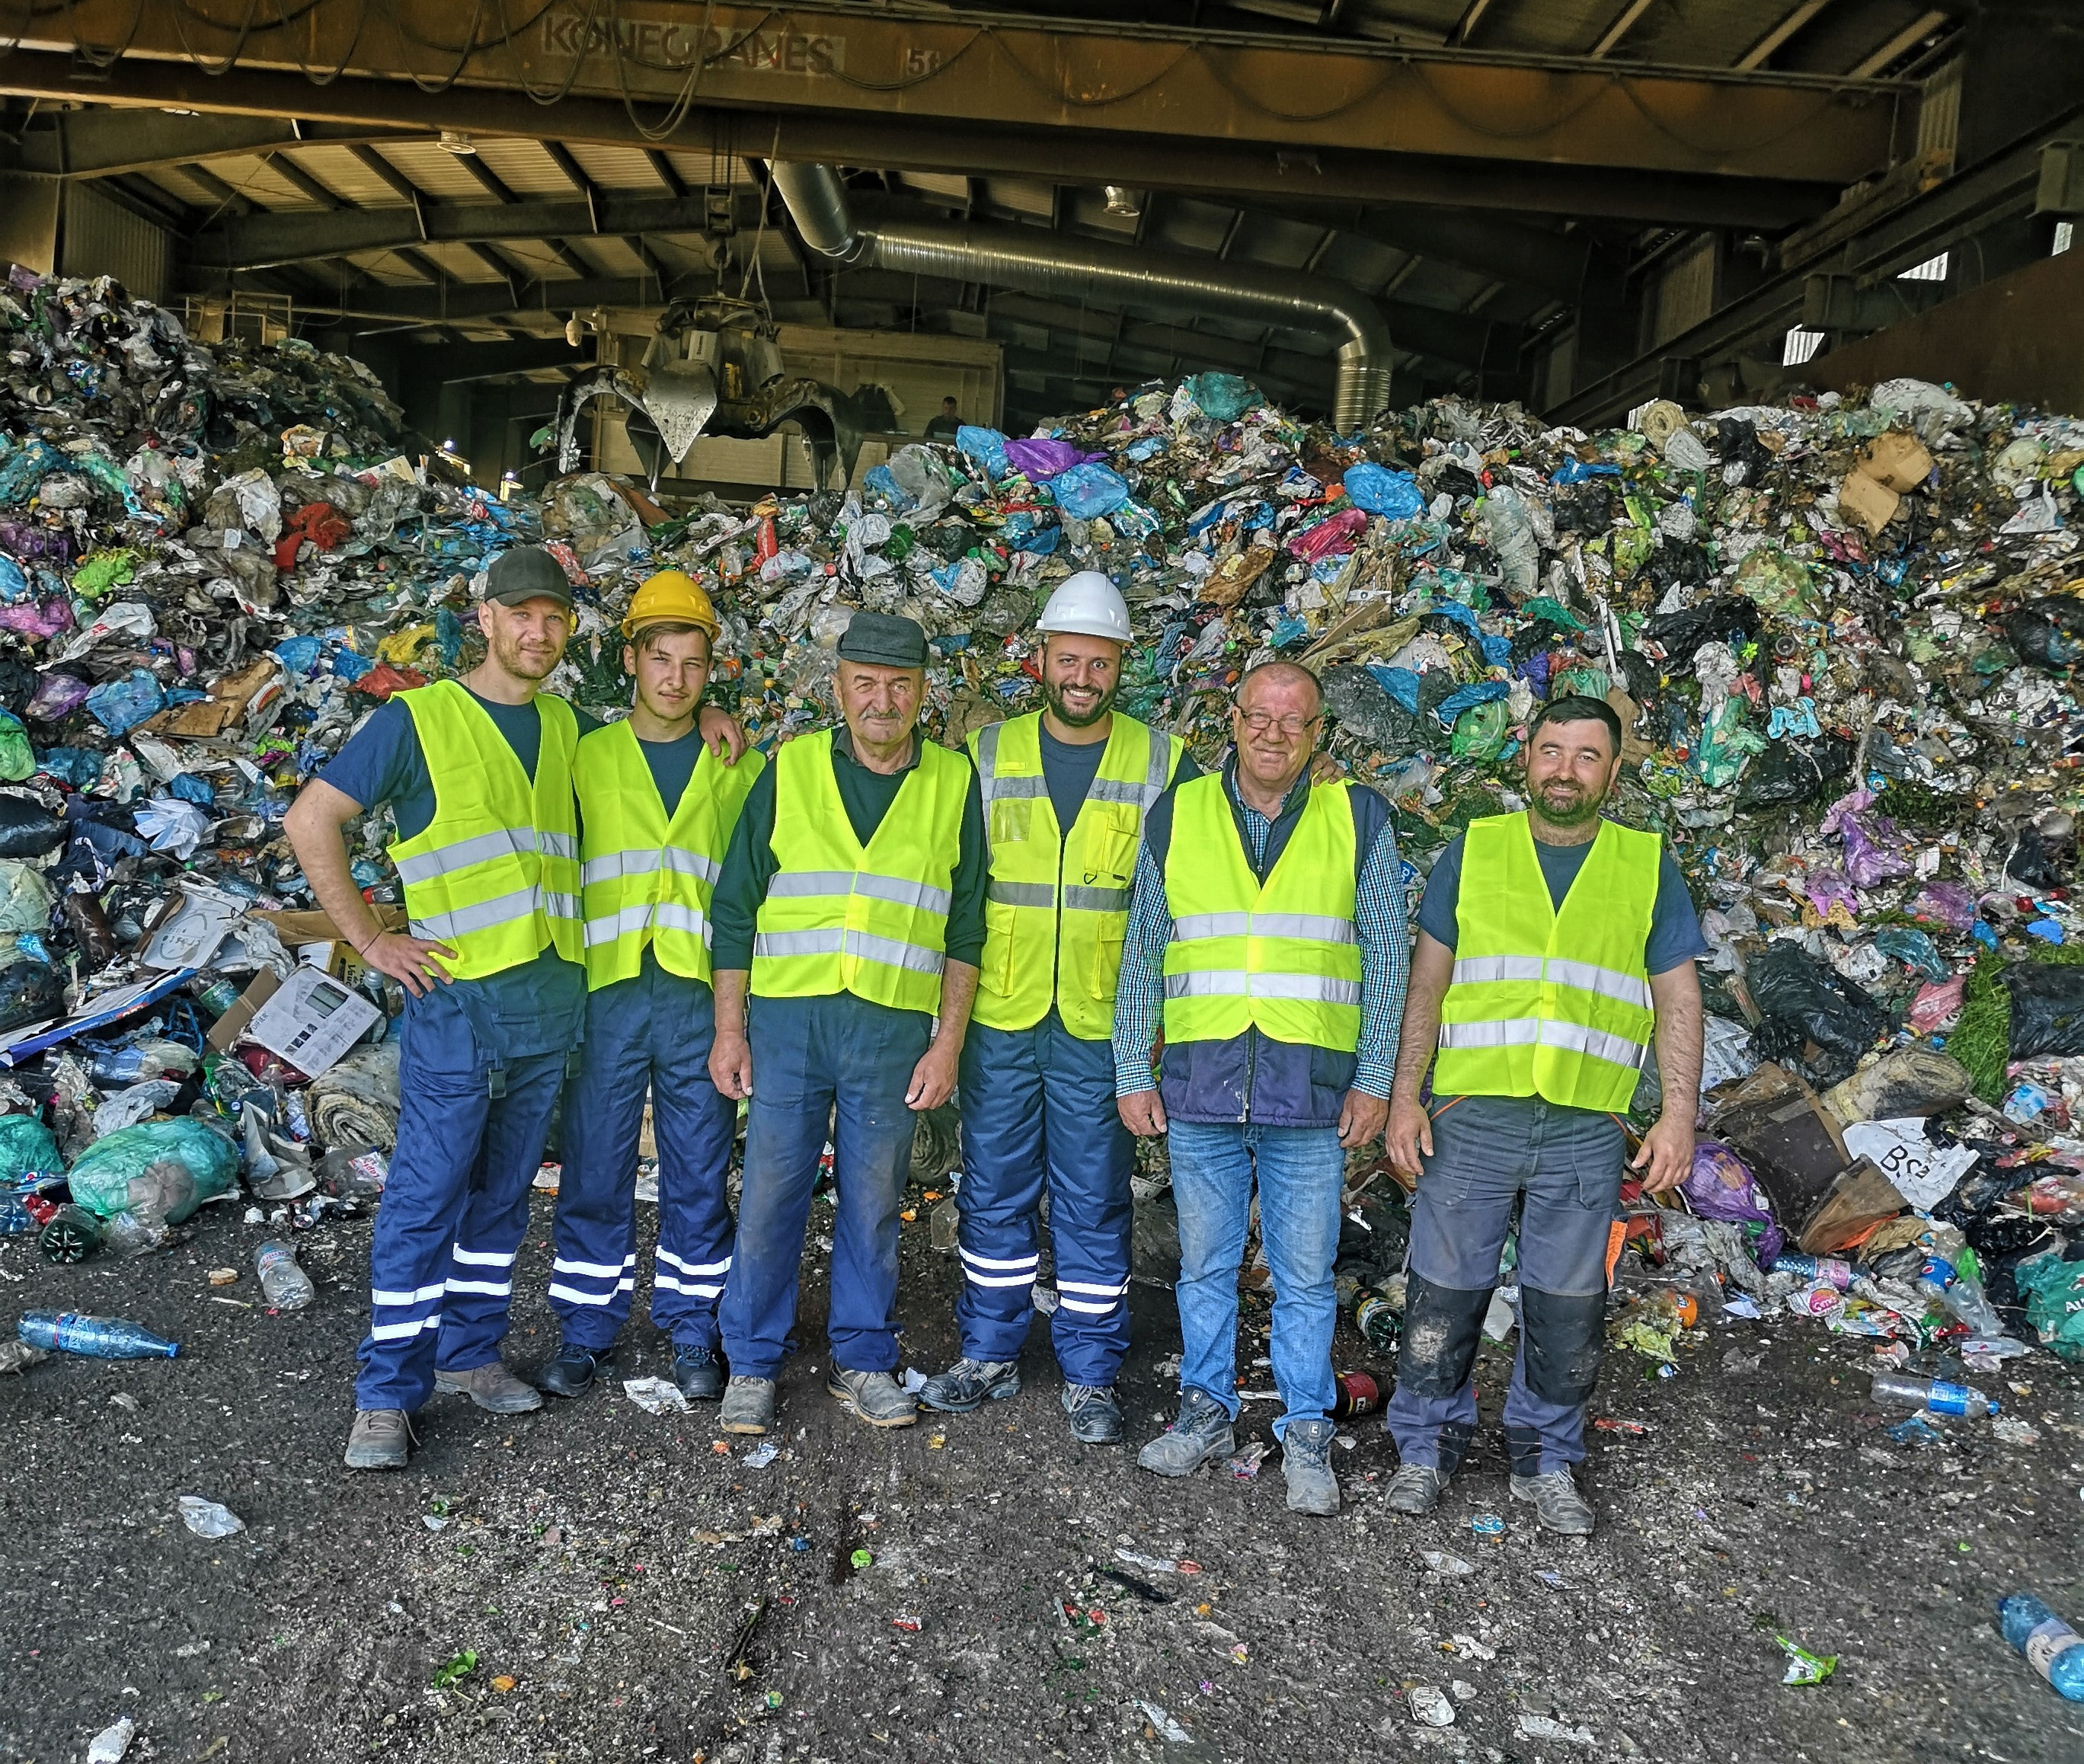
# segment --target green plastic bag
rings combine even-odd
[[[2020,1262],[2014,1272],[2018,1292],[2027,1296],[2027,1314],[2044,1345],[2059,1357],[2073,1363],[2084,1363],[2084,1261],[2065,1262],[2058,1251],[2049,1251]]]
[[[240,1154],[230,1141],[198,1120],[186,1116],[143,1123],[118,1130],[96,1140],[76,1161],[68,1178],[74,1200],[104,1218],[127,1210],[131,1203],[130,1182],[155,1163],[171,1162],[182,1165],[193,1178],[194,1203],[230,1191],[239,1166]],[[178,1224],[191,1208],[167,1214],[167,1223]]]
[[[1456,719],[1450,741],[1451,751],[1457,756],[1480,764],[1495,759],[1502,749],[1510,730],[1506,700],[1496,699],[1465,710]]]
[[[38,1116],[30,1114],[0,1115],[0,1182],[15,1187],[36,1178],[65,1174],[65,1166],[53,1136]]]
[[[106,594],[114,588],[130,583],[133,580],[138,553],[128,548],[96,552],[84,560],[73,573],[72,586],[76,594],[90,598]]]
[[[23,722],[11,713],[0,709],[0,781],[15,782],[31,777],[37,769],[33,750]]]

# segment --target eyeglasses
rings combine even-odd
[[[1323,712],[1307,719],[1292,716],[1277,717],[1264,711],[1244,712],[1240,710],[1236,712],[1247,730],[1254,735],[1263,735],[1277,728],[1283,738],[1290,741],[1300,738],[1323,721]]]

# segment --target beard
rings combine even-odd
[[[1597,818],[1604,799],[1586,793],[1574,785],[1552,783],[1535,793],[1543,817],[1553,825],[1568,827],[1582,827]]]
[[[561,658],[561,649],[544,655],[525,651],[517,641],[502,633],[495,633],[488,638],[488,648],[493,659],[507,672],[519,679],[538,680],[549,677]]]
[[[1054,717],[1065,726],[1076,729],[1089,728],[1110,713],[1118,692],[1118,687],[1110,688],[1100,695],[1095,707],[1083,713],[1075,713],[1067,707],[1061,689],[1044,680],[1044,689],[1046,700]]]

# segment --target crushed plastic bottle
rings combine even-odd
[[[94,1357],[116,1359],[178,1356],[180,1344],[159,1336],[133,1322],[79,1313],[32,1310],[23,1314],[18,1326],[19,1338],[35,1347]]]
[[[2084,1703],[2084,1639],[2036,1596],[2015,1593],[1998,1602],[1998,1624],[2006,1640],[2066,1700]]]
[[[256,1253],[256,1268],[266,1304],[275,1310],[299,1311],[313,1303],[316,1290],[309,1275],[299,1264],[294,1248],[287,1243],[272,1239],[260,1245]]]
[[[193,1535],[218,1540],[246,1530],[245,1522],[222,1504],[189,1494],[179,1498],[179,1508],[184,1524]]]

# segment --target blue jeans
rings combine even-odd
[[[1328,1417],[1336,1394],[1329,1354],[1336,1310],[1332,1273],[1339,1237],[1344,1157],[1335,1127],[1280,1127],[1173,1122],[1167,1132],[1183,1259],[1177,1296],[1183,1336],[1181,1388],[1201,1390],[1237,1416],[1235,1362],[1238,1276],[1243,1254],[1255,1174],[1258,1182],[1261,1235],[1275,1292],[1270,1354],[1285,1414],[1273,1425],[1277,1439],[1293,1421]]]
[[[841,993],[820,997],[749,999],[748,1035],[754,1071],[736,1238],[719,1314],[722,1345],[733,1375],[775,1378],[795,1320],[805,1230],[817,1169],[831,1125],[836,1194],[828,1330],[836,1368],[893,1373],[899,1366],[895,1312],[901,1203],[917,1119],[904,1102],[912,1072],[930,1043],[930,1018]]]

